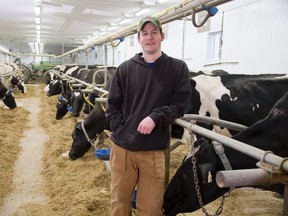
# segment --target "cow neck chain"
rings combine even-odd
[[[195,153],[196,153],[194,148],[193,145],[193,133],[191,129],[189,129],[189,134],[191,135],[190,137],[192,145],[191,152],[192,169],[194,178],[195,188],[196,192],[200,207],[201,207],[203,213],[207,216],[219,216],[222,212],[224,204],[225,198],[229,195],[223,195],[222,198],[220,205],[216,211],[214,215],[210,215],[207,211],[203,202],[200,190],[199,182],[197,174],[196,160]]]
[[[94,139],[90,139],[86,130],[84,126],[84,121],[81,122],[81,127],[87,140],[91,145],[94,149],[96,149],[94,145],[95,139],[96,141],[97,133]]]

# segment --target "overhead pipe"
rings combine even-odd
[[[136,33],[137,33],[138,22],[124,29],[114,33],[108,36],[97,39],[92,40],[82,46],[63,54],[64,55],[57,56],[57,58],[67,55],[71,53],[85,50],[90,47],[93,46],[100,45],[114,40],[132,35]],[[193,8],[210,2],[214,2],[214,0],[195,0],[189,2],[185,1],[175,6],[173,6],[167,9],[163,12],[154,16],[159,19],[162,24],[166,23],[165,19],[166,19],[175,15],[175,14],[182,13]]]
[[[207,3],[205,3],[205,8],[203,7],[203,4],[201,5],[196,6],[186,10],[187,11],[183,11],[179,12],[179,11],[173,15],[163,17],[160,19],[162,24],[166,23],[179,19],[190,16],[192,13],[192,9],[195,8],[194,12],[197,13],[202,11],[206,8],[209,8],[217,6],[228,2],[233,0],[218,0],[214,1],[211,1]]]

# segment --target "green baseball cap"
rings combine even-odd
[[[150,22],[155,25],[155,26],[161,30],[162,30],[162,27],[160,22],[157,18],[149,16],[147,17],[146,17],[140,20],[139,23],[138,28],[138,32],[139,32],[143,29],[144,25],[148,22]]]

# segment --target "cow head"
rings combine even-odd
[[[62,93],[61,96],[59,96],[58,102],[56,106],[56,114],[55,119],[58,120],[62,119],[67,113],[68,112],[68,108],[70,105],[70,95],[66,93]]]
[[[4,83],[0,82],[0,100],[2,100],[5,105],[11,109],[13,109],[17,107],[15,99],[11,91],[6,88],[3,84]]]
[[[47,95],[48,97],[60,94],[65,88],[66,84],[66,82],[61,80],[55,80],[51,81],[45,88],[45,91],[47,91]]]
[[[10,82],[13,86],[17,86],[18,90],[22,92],[23,93],[27,93],[27,89],[25,83],[16,76],[15,75],[11,77]]]
[[[71,116],[74,117],[79,117],[81,111],[83,107],[84,101],[84,100],[82,92],[77,90],[78,91],[73,91],[71,97],[71,105],[72,109]]]
[[[109,128],[107,123],[106,120],[104,112],[101,106],[97,103],[96,102],[95,106],[84,121],[84,127],[87,133],[88,137],[92,140],[96,140],[97,137],[99,133],[101,133],[104,129],[108,129]],[[73,139],[71,148],[69,152],[69,157],[73,160],[74,160],[82,156],[90,149],[92,145],[91,144],[88,140],[81,126],[80,122],[76,123],[75,127],[72,133],[72,139]]]

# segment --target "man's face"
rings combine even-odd
[[[164,34],[163,33],[161,34],[159,29],[153,24],[150,22],[148,22],[140,32],[138,39],[138,41],[142,48],[144,53],[153,54],[157,53],[157,52],[161,51],[161,42],[162,42],[164,38]]]

